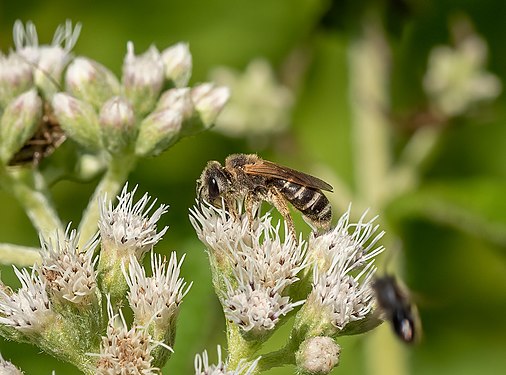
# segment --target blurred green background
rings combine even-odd
[[[160,223],[171,227],[156,250],[165,253],[173,250],[187,255],[183,268],[184,278],[194,283],[182,306],[174,354],[164,370],[166,374],[193,374],[193,355],[207,349],[212,359],[216,358],[216,344],[225,345],[224,318],[212,289],[206,256],[188,220],[188,210],[195,202],[195,183],[208,159],[223,160],[228,154],[257,152],[267,159],[318,175],[332,183],[337,175],[354,190],[356,186],[351,139],[353,123],[349,97],[350,70],[348,57],[350,44],[359,37],[365,14],[375,12],[382,23],[391,53],[390,101],[393,115],[403,115],[424,107],[426,103],[422,82],[430,51],[436,45],[451,44],[450,21],[455,15],[465,14],[489,47],[488,69],[506,83],[506,3],[498,0],[424,1],[394,0],[376,1],[263,0],[163,1],[12,1],[0,0],[0,47],[5,53],[12,45],[12,25],[16,19],[32,20],[37,27],[40,41],[49,42],[57,25],[67,18],[84,25],[74,52],[97,60],[120,75],[127,40],[133,41],[138,54],[154,43],[160,50],[178,41],[188,41],[193,57],[192,84],[210,79],[209,72],[217,66],[229,66],[242,72],[252,60],[262,57],[271,63],[280,82],[295,89],[289,127],[265,139],[233,138],[211,131],[183,140],[159,157],[140,162],[128,181],[171,207]],[[370,207],[388,233],[386,244],[401,243],[402,275],[417,300],[424,327],[423,339],[419,345],[408,348],[400,346],[395,349],[408,358],[409,374],[506,374],[506,106],[504,95],[470,116],[460,116],[447,123],[435,148],[423,169],[416,189],[379,208]],[[0,241],[32,246],[38,245],[38,237],[24,213],[11,197],[0,190]],[[0,352],[28,374],[77,374],[77,370],[42,354],[34,347],[2,341]],[[369,352],[373,347],[366,336],[342,339],[341,366],[333,374],[381,374],[384,364]],[[71,181],[60,181],[52,189],[56,206],[64,222],[78,222],[97,181],[82,185]],[[391,145],[393,158],[411,136],[413,130],[408,121],[392,122]],[[272,348],[281,347],[289,329],[287,323],[268,344]],[[293,374],[294,367],[272,369],[269,374]],[[2,277],[9,281],[11,267],[2,267]],[[385,324],[383,335],[391,335]]]

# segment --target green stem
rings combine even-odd
[[[22,175],[17,176],[10,173],[2,164],[0,167],[0,186],[5,190],[14,196],[23,208],[38,233],[46,236],[53,233],[57,230],[64,231],[61,222],[48,196],[42,191],[31,186],[31,182],[23,180]],[[29,175],[32,179],[36,177],[33,172]]]
[[[238,366],[240,361],[244,360],[248,361],[256,359],[254,354],[260,349],[261,345],[261,341],[251,340],[246,340],[241,334],[238,326],[233,323],[227,322],[227,331],[228,351],[229,355],[228,360],[229,368],[234,369]]]
[[[0,243],[0,264],[14,264],[18,266],[23,267],[30,266],[40,261],[40,254],[39,249],[35,248],[4,243]]]
[[[373,207],[375,211],[381,211],[397,191],[392,191],[392,186],[395,180],[389,140],[389,120],[387,116],[389,105],[388,80],[389,82],[388,46],[384,36],[379,14],[370,12],[364,19],[366,27],[362,36],[350,47],[350,70],[351,104],[354,120],[353,126],[354,136],[355,164],[357,189],[362,204]],[[365,351],[368,374],[380,374],[401,375],[408,373],[406,354],[396,346],[391,345],[391,337],[384,334],[373,334]],[[411,169],[417,164],[406,164],[401,176],[405,185],[403,189],[413,186],[413,182],[416,178]]]
[[[280,350],[262,355],[257,367],[257,371],[261,373],[275,367],[280,367],[289,364],[295,365],[296,361],[295,356],[295,352],[297,348],[295,348],[289,343]]]
[[[119,156],[116,155],[111,158],[108,168],[97,187],[86,208],[79,226],[80,240],[79,246],[82,247],[97,231],[99,215],[99,209],[98,204],[99,198],[106,194],[109,199],[115,196],[127,180],[129,174],[134,167],[137,159],[133,154]]]
[[[391,166],[389,135],[389,122],[386,115],[388,108],[388,80],[389,76],[388,49],[377,15],[371,15],[365,19],[363,35],[350,46],[349,55],[350,83],[350,101],[353,118],[354,166],[356,173],[356,184],[358,193],[366,205],[372,205],[375,209],[379,207],[386,189],[383,182]]]

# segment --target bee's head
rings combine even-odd
[[[200,203],[204,200],[217,207],[221,207],[221,198],[231,191],[231,186],[230,175],[218,161],[209,161],[197,182],[197,196]]]

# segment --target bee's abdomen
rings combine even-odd
[[[330,223],[332,215],[330,203],[324,194],[320,190],[283,180],[276,180],[272,182],[276,187],[290,203],[312,222],[319,227],[327,227]]]

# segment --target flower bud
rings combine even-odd
[[[189,48],[188,43],[178,43],[166,49],[162,52],[162,58],[165,69],[165,77],[168,79],[173,81],[176,87],[183,87],[187,85],[192,73],[192,57]]]
[[[152,113],[142,121],[139,130],[135,152],[139,156],[153,156],[160,153],[176,142],[179,138],[183,119],[181,114],[179,111],[167,108]]]
[[[91,103],[98,110],[104,103],[107,100],[113,96],[118,95],[120,90],[120,85],[118,80],[111,71],[104,66],[93,60],[83,57],[78,57],[70,65],[66,73],[65,79],[68,92],[78,99]]]
[[[11,54],[6,57],[0,55],[0,107],[5,108],[10,101],[23,92],[27,90],[32,86],[33,82],[32,69],[28,63],[19,56],[15,54]]]
[[[57,93],[52,100],[52,104],[55,116],[66,134],[72,139],[87,149],[96,150],[101,147],[99,122],[98,117],[92,106],[88,103],[84,102],[64,93]]]
[[[6,164],[16,152],[24,145],[26,141],[32,137],[36,130],[42,115],[42,100],[37,94],[34,88],[20,95],[8,104],[2,116],[0,123],[0,158]]]
[[[35,84],[42,92],[44,98],[50,101],[54,95],[61,90],[62,74],[63,70],[69,61],[71,56],[61,46],[44,46],[39,48],[39,60],[37,66],[33,71]]]
[[[159,53],[155,47],[151,47],[148,51],[141,55],[135,57],[133,42],[127,43],[127,53],[124,60],[122,80],[126,96],[131,102],[135,110],[140,113],[144,114],[151,110],[154,106],[162,88],[164,81],[164,66]]]
[[[180,112],[184,120],[191,118],[194,113],[194,109],[193,102],[191,96],[191,88],[174,88],[166,91],[162,94],[156,106],[156,110],[166,109],[170,109]]]
[[[124,150],[131,144],[135,136],[135,116],[134,111],[130,103],[125,99],[121,97],[113,97],[104,104],[100,112],[99,119],[103,143],[109,152],[114,153],[122,152]]]
[[[191,94],[194,105],[203,123],[204,127],[208,127],[215,122],[218,115],[221,111],[228,100],[230,95],[230,90],[226,87],[218,87],[211,83],[204,83],[193,88]]]
[[[329,374],[339,363],[340,347],[332,338],[323,336],[317,336],[305,340],[300,346],[296,354],[296,363],[301,374],[322,375]]]

